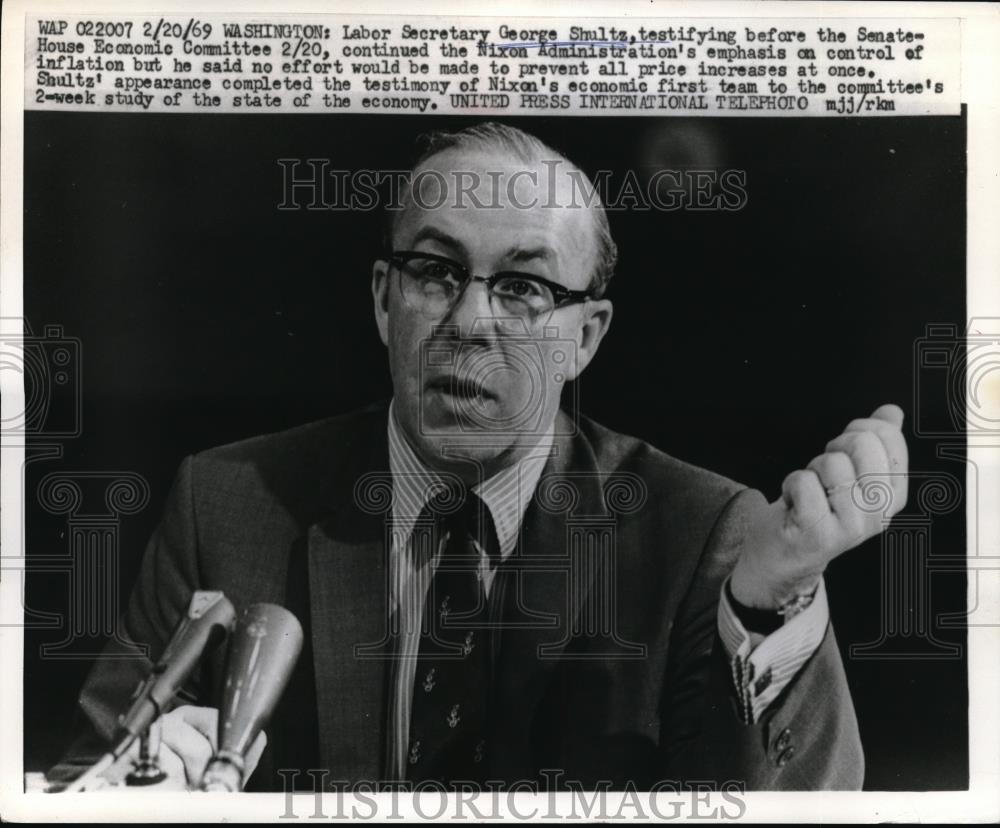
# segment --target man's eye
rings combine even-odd
[[[437,281],[455,280],[454,270],[444,263],[433,261],[426,261],[419,264],[417,268],[417,272],[421,278],[429,279]]]
[[[543,298],[548,291],[541,284],[532,279],[514,275],[510,275],[499,280],[496,286],[496,291],[501,294],[513,297],[530,300]]]

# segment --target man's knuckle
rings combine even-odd
[[[885,456],[885,449],[881,441],[875,434],[870,432],[855,432],[850,448],[849,453],[852,459],[856,462],[860,459],[870,460],[881,455]]]
[[[799,491],[807,487],[816,476],[813,471],[806,469],[798,469],[789,474],[786,480],[788,487],[794,490]]]
[[[863,446],[875,448],[882,448],[884,445],[883,441],[875,431],[863,431],[857,433],[858,442]]]
[[[840,452],[850,453],[853,449],[857,442],[858,435],[863,432],[844,432],[829,442],[825,449],[827,453]]]
[[[824,453],[813,458],[806,467],[807,470],[813,470],[820,471],[825,467],[828,462],[829,457],[829,453]]]
[[[853,462],[850,456],[847,452],[838,450],[839,451],[830,452],[828,456],[830,466],[842,472],[853,474]]]

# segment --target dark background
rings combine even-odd
[[[131,471],[141,474],[152,488],[148,507],[119,521],[121,602],[127,594],[174,472],[184,454],[354,408],[391,393],[384,354],[373,323],[369,290],[371,261],[380,248],[377,212],[282,210],[282,158],[325,158],[337,170],[407,168],[417,132],[472,123],[451,117],[92,114],[25,114],[24,309],[36,335],[53,323],[81,341],[82,434],[62,441],[63,457],[28,462],[25,493],[29,556],[67,554],[67,520],[38,506],[37,483],[49,472]],[[839,119],[511,118],[566,153],[587,171],[634,169],[640,178],[656,168],[745,169],[749,203],[740,211],[615,211],[609,218],[622,255],[610,294],[616,308],[613,330],[579,386],[583,411],[612,428],[641,436],[671,453],[761,489],[773,500],[786,473],[805,464],[850,421],[891,400],[905,407],[912,469],[965,477],[962,460],[936,458],[938,440],[913,435],[917,395],[925,417],[946,417],[946,385],[915,387],[914,353],[928,323],[965,324],[965,117]],[[881,627],[880,542],[877,538],[840,559],[827,574],[832,613],[860,721],[869,789],[962,789],[968,785],[966,661],[962,658],[851,659],[848,646],[878,640]],[[40,646],[66,638],[66,629],[32,624],[25,635],[25,768],[45,769],[59,756],[89,658],[40,658]],[[960,572],[929,576],[932,631],[940,640],[964,646],[964,631],[934,626],[938,614],[965,610],[965,575]],[[65,574],[37,571],[28,576],[26,603],[31,613],[67,613],[69,583]],[[933,522],[932,553],[960,558],[966,553],[962,508]],[[68,653],[92,651],[94,642],[81,642]]]

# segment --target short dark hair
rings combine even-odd
[[[569,164],[571,168],[580,172],[585,181],[593,187],[592,182],[571,160],[536,137],[518,128],[491,121],[482,123],[453,132],[434,131],[418,136],[418,145],[423,148],[410,169],[411,173],[437,154],[453,149],[494,150],[527,163],[536,163],[557,157]],[[617,247],[612,237],[606,211],[595,187],[588,196],[594,221],[597,249],[595,266],[590,278],[590,288],[596,299],[603,295],[614,273],[617,262]],[[385,247],[391,250],[392,238],[403,210],[391,209],[386,211],[383,233]],[[404,186],[401,196],[401,202],[408,196],[408,188]]]

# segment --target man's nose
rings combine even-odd
[[[470,279],[446,318],[446,322],[457,327],[459,336],[463,338],[474,338],[492,339],[497,332],[487,284],[482,279]]]

